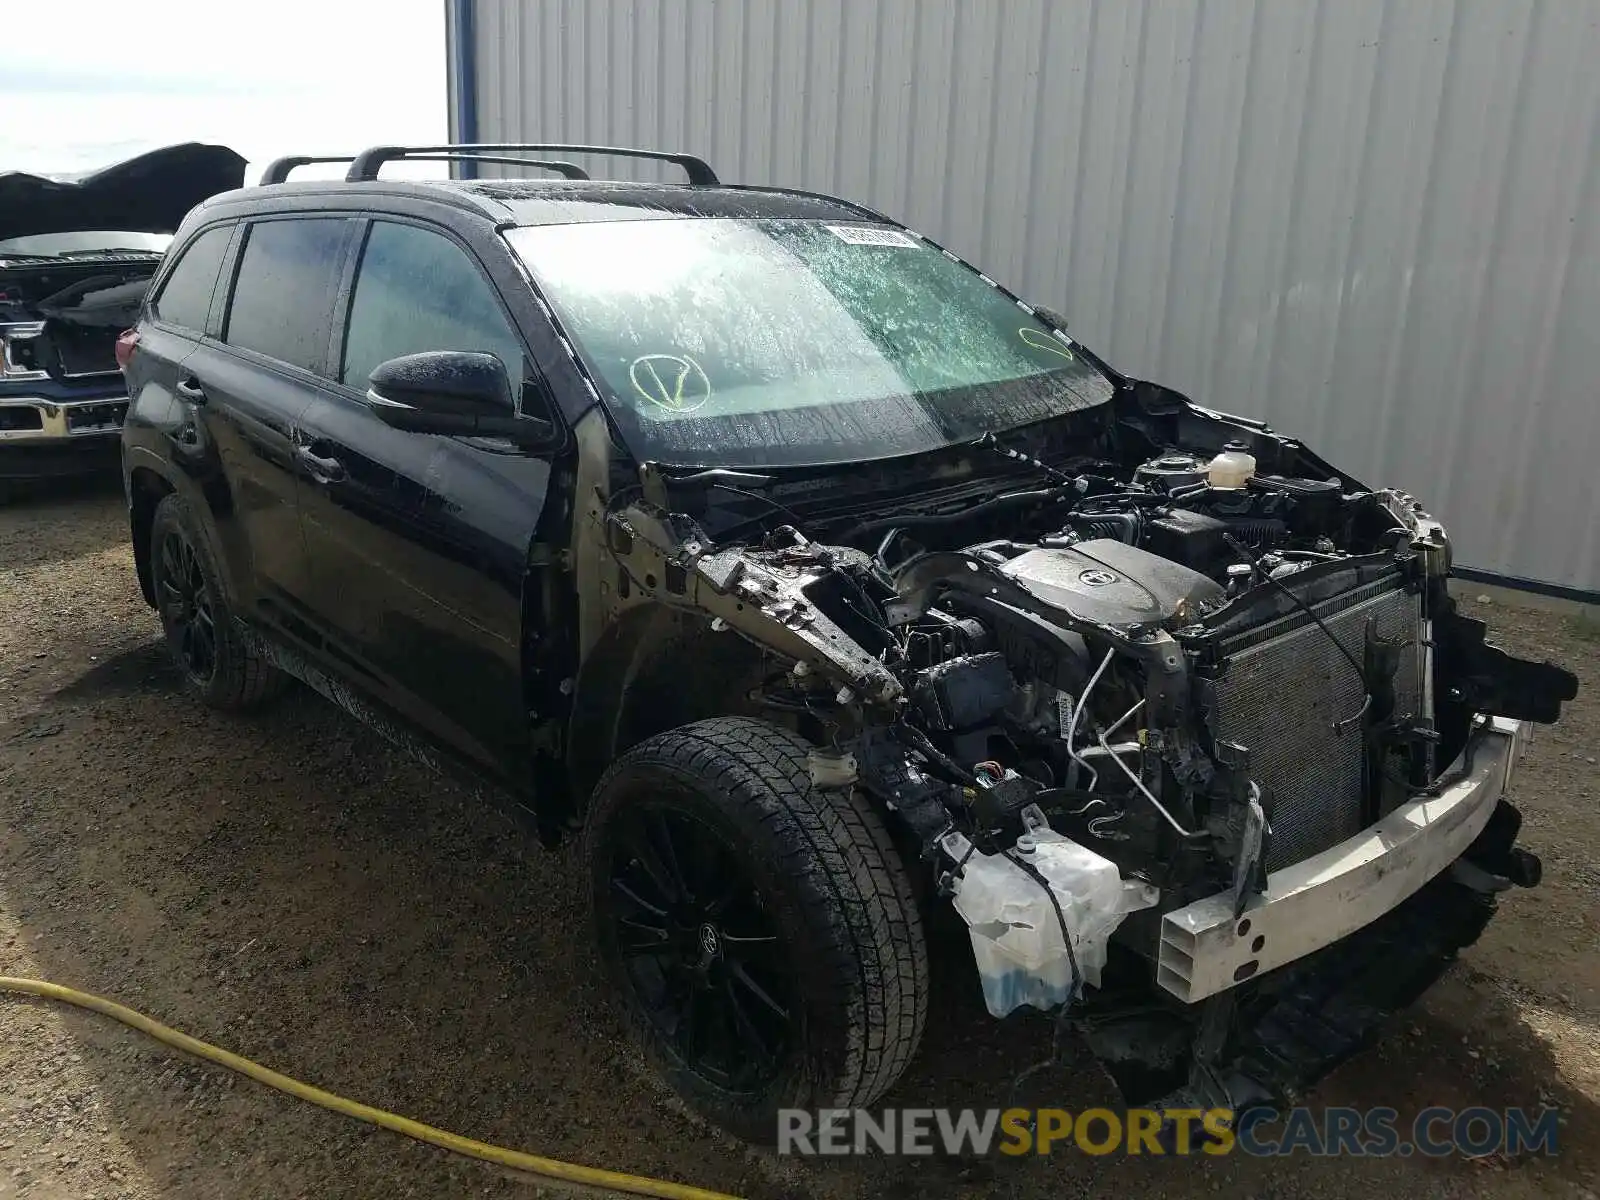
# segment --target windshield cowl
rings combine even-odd
[[[639,474],[647,497],[660,506],[695,518],[715,541],[754,536],[788,523],[809,536],[831,537],[867,526],[889,528],[891,514],[962,513],[1003,497],[1043,499],[1058,494],[1080,494],[1077,471],[1093,464],[1083,453],[1101,431],[1106,409],[1076,413],[1017,432],[1005,441],[1023,454],[1023,462],[982,443],[968,443],[895,458],[800,467],[748,464],[741,468],[685,469],[657,463],[644,463]]]

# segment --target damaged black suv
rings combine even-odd
[[[776,1108],[867,1105],[896,1082],[923,1034],[929,987],[924,921],[953,907],[967,924],[989,1010],[1067,1007],[1132,1101],[1244,1106],[1302,1088],[1360,1045],[1484,928],[1501,889],[1538,882],[1506,794],[1526,721],[1552,722],[1577,686],[1569,672],[1504,656],[1451,601],[1447,533],[1407,494],[1363,485],[1290,438],[1115,371],[1038,310],[921,236],[851,202],[788,190],[725,186],[695,157],[610,150],[684,167],[683,185],[597,182],[562,157],[590,146],[376,148],[355,157],[344,183],[285,183],[298,158],[190,213],[145,305],[130,362],[124,466],[138,579],[191,686],[211,704],[243,708],[298,678],[431,763],[459,766],[515,795],[550,843],[581,828],[600,954],[649,1056],[696,1110],[748,1139],[773,1139]],[[406,157],[516,161],[563,178],[419,183],[380,179],[382,163]]]

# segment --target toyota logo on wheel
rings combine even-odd
[[[702,924],[698,931],[699,943],[705,959],[708,962],[717,956],[720,948],[720,939],[716,930],[709,924]]]

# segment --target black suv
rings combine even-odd
[[[425,760],[470,771],[517,797],[549,842],[582,828],[600,954],[650,1057],[695,1108],[745,1138],[773,1139],[777,1108],[867,1105],[891,1087],[916,1049],[928,1006],[925,919],[965,919],[990,1011],[1066,1006],[1132,1100],[1244,1105],[1302,1087],[1362,1044],[1383,1014],[1410,1001],[1487,922],[1500,889],[1538,881],[1506,793],[1525,720],[1553,721],[1577,685],[1565,670],[1507,658],[1451,602],[1445,529],[1403,492],[1366,487],[1289,438],[1115,371],[1038,310],[926,239],[854,203],[790,190],[724,186],[698,158],[590,146],[376,148],[355,157],[344,183],[284,183],[297,158],[190,213],[146,301],[130,360],[124,466],[138,579],[192,688],[213,705],[244,708],[297,677]],[[380,179],[383,163],[406,158],[512,161],[562,178],[420,183]],[[687,170],[684,185],[594,181],[560,154],[657,158]]]

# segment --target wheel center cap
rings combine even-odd
[[[698,933],[698,939],[703,957],[703,963],[708,963],[715,959],[720,951],[720,937],[716,929],[710,923],[704,923],[699,926]]]

